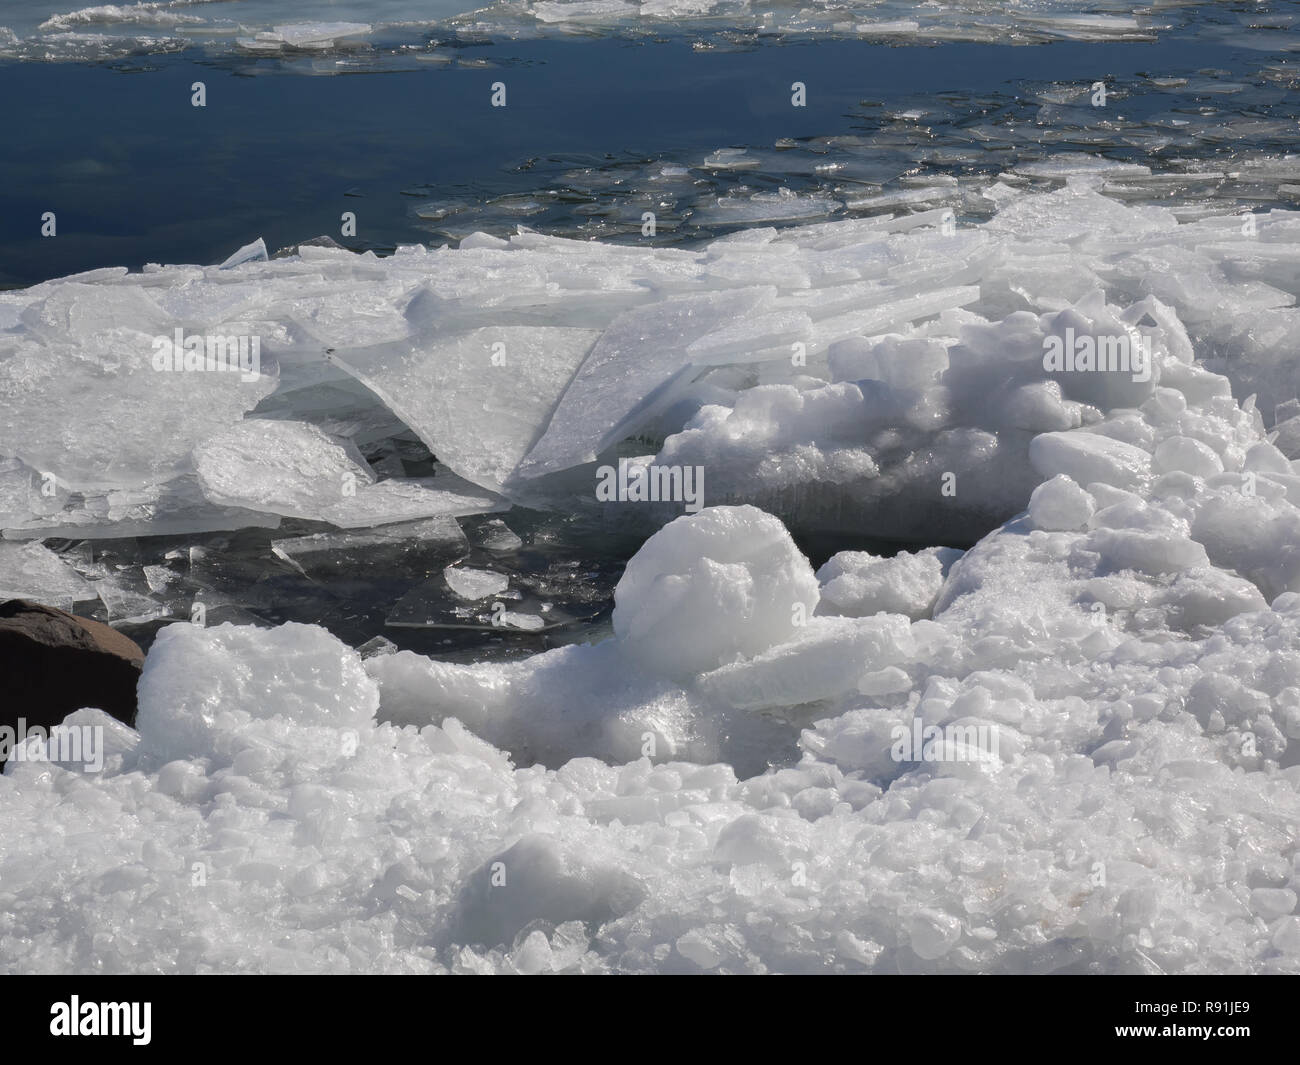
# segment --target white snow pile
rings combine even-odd
[[[1300,727],[1300,473],[1265,420],[1295,414],[1294,215],[1178,223],[1161,208],[1126,208],[1078,184],[1049,196],[1006,196],[995,221],[971,233],[926,216],[753,232],[690,253],[582,245],[528,234],[445,252],[404,251],[386,262],[324,250],[219,272],[187,267],[68,280],[0,297],[0,451],[32,470],[57,463],[81,486],[193,477],[206,507],[300,514],[360,465],[345,440],[385,438],[395,413],[457,474],[483,489],[563,479],[629,436],[661,440],[661,460],[699,462],[736,500],[675,518],[648,539],[623,573],[611,637],[503,663],[455,664],[400,651],[366,659],[317,627],[168,626],[146,660],[137,732],[83,709],[72,723],[104,725],[109,754],[101,774],[28,756],[0,776],[0,956],[7,971],[764,972],[1299,972]],[[148,425],[178,399],[132,379],[131,314],[168,333],[177,299],[212,321],[266,322],[280,366],[278,411],[307,428],[265,429],[239,383],[220,407],[201,383],[164,435]],[[966,528],[970,550],[836,555],[816,575],[768,501],[814,528],[909,529],[925,506],[931,544]],[[1085,336],[1149,352],[1148,373],[1044,369],[1045,352]],[[135,403],[135,418],[98,416],[96,440],[61,393],[98,387],[107,349],[122,359],[102,387]],[[10,544],[0,579],[50,579],[34,545]],[[494,329],[507,328],[505,366],[517,344],[534,360],[488,389]],[[451,431],[458,381],[486,411],[469,440]],[[484,574],[462,569],[446,578],[465,597],[487,588]],[[366,386],[362,391],[325,361],[324,347]],[[414,387],[436,372],[446,392]]]
[[[110,756],[100,776],[32,759],[10,763],[0,789],[7,829],[0,838],[0,942],[8,970],[520,972],[615,971],[1300,972],[1295,825],[1300,806],[1300,584],[1298,478],[1262,433],[1255,410],[1165,387],[1145,404],[1092,428],[1040,436],[1033,453],[1043,479],[1026,514],[993,532],[952,565],[930,617],[865,612],[868,601],[907,605],[918,559],[837,559],[827,588],[853,574],[871,586],[838,614],[778,521],[753,507],[713,508],[675,520],[649,540],[619,585],[615,638],[505,665],[448,665],[405,652],[362,660],[318,627],[169,626],[146,660],[137,733],[86,710],[73,723],[104,724]],[[759,754],[789,764],[739,780],[733,765]],[[1122,436],[1147,459],[1145,469],[1109,457]],[[1201,439],[1224,471],[1201,475],[1191,439]]]

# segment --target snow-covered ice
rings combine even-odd
[[[952,565],[963,553],[953,548],[928,548],[917,552],[902,551],[892,557],[878,558],[866,552],[846,551],[838,553],[816,572],[821,586],[819,609],[821,613],[857,617],[885,613],[906,615],[914,621],[929,615]]]
[[[562,512],[595,506],[593,461],[628,453],[706,469],[705,509],[644,505],[645,543],[626,565],[607,636],[491,663],[356,651],[317,626],[169,625],[147,656],[136,731],[110,723],[106,770],[96,775],[36,761],[10,762],[0,783],[0,956],[9,971],[770,972],[1300,972],[1295,835],[1300,803],[1300,473],[1294,465],[1298,275],[1290,264],[1300,222],[1286,211],[1192,219],[1103,196],[1096,174],[1078,172],[1052,193],[998,184],[990,223],[952,228],[942,212],[754,230],[692,249],[615,248],[523,233],[454,250],[403,249],[387,260],[316,248],[297,258],[68,280],[0,295],[1,345],[30,353],[0,361],[6,417],[47,427],[0,444],[30,488],[0,496],[24,527],[41,515],[40,471],[92,493],[197,478],[207,503],[277,516],[322,507],[344,473],[370,488],[417,479],[373,473],[419,436],[438,454],[438,427],[406,424],[371,381],[425,351],[460,373],[487,328],[533,331],[548,392],[502,385],[503,412],[446,411],[468,431],[514,441],[507,464],[447,463],[486,494],[519,490]],[[262,334],[279,371],[252,397],[199,374],[171,398],[81,353],[103,327],[147,335],[206,324]],[[488,586],[482,562],[460,569],[454,511],[436,509],[428,532],[331,531],[276,540],[279,556],[305,569],[356,556],[376,536],[398,553],[432,543],[406,613],[432,610],[433,583],[474,595]],[[106,374],[122,402],[189,405],[162,457],[145,447],[140,425],[103,417],[92,436],[37,415],[57,388],[28,373],[39,347],[76,381]],[[49,546],[0,542],[0,584],[72,599],[97,584]],[[910,541],[906,553],[842,550],[815,572],[791,530]],[[503,604],[515,628],[548,618],[499,576],[462,610]],[[1049,368],[1052,350],[1145,353],[1123,369]],[[482,527],[502,566],[523,546],[509,514]],[[146,592],[166,594],[166,574],[151,567]]]
[[[792,636],[802,617],[810,616],[817,604],[817,581],[810,566],[780,522],[754,508],[714,508],[674,522],[652,536],[629,563],[615,593],[614,630],[631,655],[659,674],[692,677],[742,657],[751,658]],[[706,629],[683,623],[684,619],[709,616],[713,623]]]

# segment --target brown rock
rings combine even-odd
[[[24,718],[28,729],[38,725],[48,728],[61,722],[68,714],[85,707],[99,708],[131,726],[136,716],[136,688],[145,655],[135,642],[104,624],[30,601],[10,600],[0,606],[0,724],[16,729],[18,718]]]

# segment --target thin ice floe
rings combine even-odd
[[[814,1],[794,7],[753,0],[511,0],[476,8],[468,0],[356,0],[342,7],[327,0],[300,0],[293,5],[290,23],[284,5],[266,0],[146,0],[138,3],[93,5],[50,14],[48,4],[20,5],[5,15],[8,26],[0,40],[0,53],[36,60],[105,58],[134,51],[167,51],[190,46],[260,55],[396,53],[426,39],[431,32],[506,39],[597,32],[639,38],[675,33],[696,35],[723,44],[736,35],[805,37],[811,35],[869,39],[887,43],[960,41],[1031,44],[1053,41],[1153,41],[1163,32],[1182,27],[1193,4],[1185,0],[1161,0],[1140,5],[1109,0],[1082,4],[1079,0],[974,0],[940,7],[893,0]],[[1224,39],[1253,39],[1243,26],[1215,27]],[[1282,31],[1292,25],[1284,17],[1272,27]]]
[[[82,710],[74,721],[104,725],[108,757],[100,775],[25,757],[1,777],[0,954],[11,971],[770,972],[1300,972],[1294,829],[1300,800],[1300,471],[1296,471],[1297,215],[1282,210],[1183,221],[1162,207],[1124,205],[1078,171],[1056,192],[992,187],[990,223],[955,227],[944,211],[752,231],[690,250],[617,247],[523,234],[451,250],[404,249],[387,260],[326,251],[212,272],[186,266],[68,281],[0,296],[12,357],[0,363],[7,417],[26,418],[57,481],[56,433],[82,485],[190,476],[195,453],[297,470],[290,499],[269,498],[253,474],[200,486],[238,507],[322,506],[345,474],[441,447],[439,422],[405,426],[385,404],[380,376],[427,349],[462,367],[490,328],[534,330],[551,383],[573,368],[552,404],[524,402],[514,381],[501,381],[502,413],[484,409],[481,390],[459,424],[533,445],[509,473],[465,459],[461,477],[574,514],[593,507],[598,466],[624,457],[704,470],[704,509],[623,502],[652,533],[622,573],[607,637],[491,663],[355,650],[317,626],[170,625],[146,659],[137,731]],[[66,375],[109,375],[144,411],[182,399],[148,389],[139,360],[85,364],[78,301],[155,316],[183,287],[188,305],[274,338],[279,429],[258,406],[207,407],[158,460],[142,446],[140,421],[104,419],[99,451],[41,412],[55,386],[12,370],[38,360]],[[548,627],[546,602],[516,583],[470,600],[523,544],[501,519],[484,519],[472,538],[502,561],[467,560],[444,512],[402,612],[409,624],[460,608],[467,626]],[[101,571],[47,546],[0,544],[0,583],[76,599]],[[789,530],[944,544],[886,557],[854,546],[815,570]],[[334,542],[276,538],[277,556],[315,573],[364,553],[368,531],[326,533]],[[196,373],[174,386],[197,409],[222,385]],[[1098,372],[1079,353],[1119,347],[1129,362]],[[202,450],[249,431],[261,448]],[[143,588],[177,586],[152,565]],[[330,317],[330,303],[370,310]]]

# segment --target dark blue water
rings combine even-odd
[[[1146,162],[1294,148],[1297,113],[1293,56],[1182,35],[1147,43],[1056,43],[1026,48],[957,43],[925,48],[829,40],[764,45],[736,52],[700,52],[686,41],[552,40],[458,48],[460,62],[440,67],[315,77],[290,73],[274,62],[186,53],[90,65],[29,63],[0,65],[0,95],[8,121],[0,171],[0,285],[15,286],[106,265],[216,261],[260,235],[272,250],[324,233],[358,249],[445,240],[437,225],[414,211],[431,200],[470,205],[467,227],[508,232],[517,221],[547,231],[615,239],[637,229],[617,222],[620,196],[634,206],[647,162],[661,160],[697,167],[657,239],[671,241],[709,235],[689,222],[692,205],[744,183],[749,187],[844,190],[812,169],[840,150],[823,139],[854,135],[853,161],[885,189],[898,173],[985,170],[993,175],[1017,159],[1080,149]],[[1046,115],[1036,94],[1055,85],[1086,86],[1100,79],[1120,93],[1104,108],[1070,106]],[[769,157],[757,171],[722,173],[697,168],[706,155],[725,145],[762,149]],[[1241,143],[1195,132],[1223,117],[1286,121]],[[532,198],[523,211],[482,205],[506,193]],[[340,234],[340,215],[349,210],[357,215],[356,237]],[[791,107],[791,83],[807,85],[807,107]],[[191,84],[206,83],[207,107],[191,107]],[[491,85],[507,85],[507,107],[490,107]],[[57,237],[41,237],[41,215],[57,215]],[[1151,81],[1170,74],[1189,78],[1189,89]],[[899,109],[939,111],[899,120]],[[1173,119],[1180,114],[1193,120],[1191,135]]]

